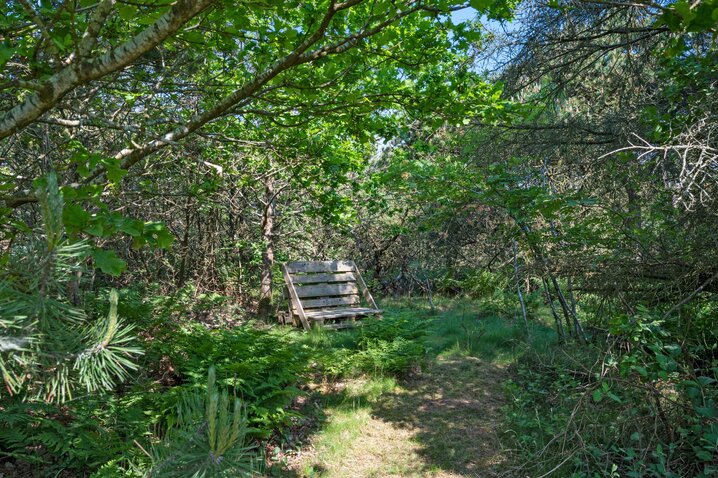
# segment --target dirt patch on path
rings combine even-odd
[[[504,395],[501,384],[508,377],[505,369],[472,357],[439,358],[421,373],[406,381],[366,406],[330,413],[328,426],[338,427],[343,431],[332,435],[332,439],[317,439],[314,456],[306,456],[303,464],[295,469],[298,476],[345,477],[359,478],[370,477],[428,477],[445,478],[497,476],[497,468],[503,459],[496,431],[500,423]],[[334,443],[339,436],[341,443]]]

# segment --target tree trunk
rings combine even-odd
[[[518,296],[521,307],[522,314],[524,322],[526,329],[527,336],[529,335],[529,331],[526,308],[521,288],[521,284],[518,263],[518,255],[517,242],[515,238],[512,241],[515,277]]]
[[[577,317],[567,302],[558,282],[555,277],[551,274],[550,279],[556,291],[559,302],[566,317],[567,324],[570,324],[570,320],[573,319],[573,331],[576,337],[587,342],[587,338],[583,329]]]
[[[542,277],[542,281],[547,301],[550,307],[551,312],[556,324],[558,337],[561,344],[566,343],[566,337],[564,328],[560,318],[556,310],[547,280]]]
[[[530,234],[531,231],[528,225],[514,218],[517,223],[524,233],[527,240],[548,279],[554,288],[566,321],[567,328],[570,334],[586,341],[586,335],[575,313],[570,307],[556,278],[551,271],[547,259],[537,244],[532,241]]]
[[[275,189],[272,177],[265,179],[265,191],[264,206],[261,229],[261,237],[263,245],[260,293],[258,311],[261,316],[265,318],[271,316],[272,306],[272,268],[274,264],[274,237],[276,205],[275,196]]]

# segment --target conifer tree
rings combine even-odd
[[[13,246],[4,259],[6,263],[0,274],[0,367],[6,391],[11,394],[19,394],[29,399],[56,402],[69,401],[77,391],[93,392],[110,389],[128,376],[128,371],[138,368],[133,360],[142,351],[133,344],[132,327],[122,323],[117,314],[118,294],[114,288],[109,295],[110,306],[108,316],[97,319],[89,316],[69,299],[70,284],[78,278],[92,249],[86,241],[70,240],[65,233],[62,217],[63,197],[53,172],[36,182],[36,191],[42,224]]]

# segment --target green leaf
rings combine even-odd
[[[645,367],[641,366],[632,366],[631,368],[637,372],[641,377],[646,378],[648,375],[648,371]]]
[[[129,21],[132,20],[136,17],[137,13],[137,9],[135,6],[124,4],[122,4],[117,7],[117,11],[121,19]]]
[[[169,232],[164,224],[159,222],[149,222],[144,224],[144,237],[152,246],[164,249],[168,249],[174,241],[174,236]]]
[[[494,0],[470,0],[470,6],[481,12],[483,12],[489,10],[492,5],[494,4]]]
[[[696,457],[703,461],[711,461],[713,457],[711,453],[709,451],[700,449],[695,452]]]
[[[90,219],[90,214],[87,212],[80,206],[76,204],[67,204],[63,211],[63,223],[69,228],[70,232],[80,232],[86,227]]]
[[[106,175],[109,181],[115,183],[119,182],[127,173],[127,171],[119,166],[120,162],[114,158],[103,161],[106,171]]]
[[[114,276],[118,276],[126,269],[127,265],[125,261],[117,257],[114,251],[109,250],[95,249],[92,254],[93,259],[96,268],[100,269],[104,273]]]
[[[150,25],[154,23],[161,17],[162,13],[163,12],[155,12],[153,13],[137,17],[137,21],[142,25]]]
[[[697,15],[692,11],[689,3],[685,0],[680,0],[674,4],[673,7],[676,11],[683,19],[683,23],[687,26]]]
[[[15,51],[14,49],[4,44],[0,44],[0,68],[4,67],[5,63],[12,57]]]
[[[695,410],[698,415],[708,418],[714,418],[718,417],[718,408],[714,407],[707,406],[705,407],[695,407]]]
[[[138,220],[128,219],[124,219],[119,222],[117,226],[118,230],[127,234],[133,237],[141,236],[144,226],[142,222]]]
[[[203,44],[205,39],[202,33],[198,31],[193,30],[191,31],[187,31],[183,32],[180,36],[184,41],[191,43],[199,44]]]
[[[89,225],[91,226],[85,228],[84,231],[88,234],[98,237],[102,237],[104,234],[104,229],[101,223],[97,222],[94,222],[96,223]]]
[[[620,397],[611,392],[608,392],[607,395],[610,399],[618,403],[621,403],[621,401]]]
[[[603,397],[603,392],[599,389],[597,389],[593,392],[592,397],[593,401],[597,403],[601,401]]]

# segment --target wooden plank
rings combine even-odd
[[[312,320],[320,320],[351,317],[382,314],[380,313],[384,312],[378,309],[364,308],[351,308],[347,309],[323,310],[310,311],[306,312],[306,317]]]
[[[338,283],[334,284],[311,285],[296,287],[295,288],[296,293],[299,298],[314,297],[323,298],[333,296],[358,295],[359,289],[355,283]]]
[[[358,285],[361,292],[368,304],[375,309],[378,309],[377,305],[373,298],[364,281],[355,263],[352,260],[351,262],[354,269]]]
[[[354,261],[297,261],[284,264],[282,269],[286,284],[286,295],[290,297],[289,317],[296,322],[300,322],[307,331],[312,324],[334,329],[353,326],[355,319],[371,315],[380,316],[383,312],[377,307]],[[361,307],[362,296],[370,307]],[[334,320],[340,323],[324,324],[325,320]]]
[[[291,277],[286,265],[283,265],[282,268],[283,275],[294,307],[293,308],[298,316],[305,330],[310,330],[310,325],[307,319],[302,306],[300,299],[292,282]]]
[[[361,303],[358,295],[350,295],[348,296],[334,297],[330,298],[312,299],[302,299],[302,305],[305,310],[316,308],[342,306],[346,307]]]
[[[293,284],[329,283],[342,282],[353,282],[356,280],[354,274],[350,272],[346,273],[324,273],[301,275],[292,275]]]
[[[324,324],[322,328],[336,330],[352,328],[359,325],[364,325],[360,322],[344,321],[343,322],[328,324]]]
[[[334,272],[352,272],[354,269],[354,264],[350,261],[295,261],[293,262],[289,262],[284,265],[290,274],[301,273],[311,273]]]

